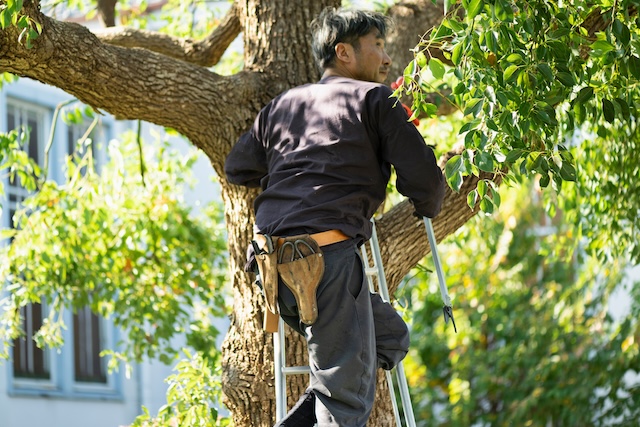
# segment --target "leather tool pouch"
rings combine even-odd
[[[300,320],[307,325],[311,325],[317,320],[318,310],[316,294],[318,286],[324,274],[324,260],[322,252],[317,242],[307,235],[298,235],[284,238],[278,249],[278,261],[277,270],[282,280],[294,295],[298,306]]]
[[[268,310],[272,313],[278,313],[277,296],[278,298],[278,282],[277,259],[277,253],[271,237],[267,235],[257,235],[254,241],[254,247],[260,248],[258,253],[257,251],[255,256],[261,280],[266,303]]]

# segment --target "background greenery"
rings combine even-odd
[[[640,284],[627,278],[620,263],[604,264],[580,250],[575,252],[561,241],[574,230],[561,216],[547,218],[540,202],[539,190],[526,185],[504,191],[501,209],[489,218],[477,218],[439,248],[454,301],[458,333],[444,323],[439,309],[442,305],[434,278],[419,269],[406,285],[412,329],[413,358],[409,363],[411,388],[416,404],[416,416],[422,426],[525,426],[575,426],[636,425],[640,408],[640,387],[638,375],[638,329]],[[612,293],[621,291],[634,297],[629,306],[612,313],[609,302]],[[432,268],[428,259],[424,268]]]

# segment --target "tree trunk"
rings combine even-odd
[[[245,48],[245,71],[229,77],[216,75],[200,64],[209,61],[201,56],[192,63],[188,62],[194,56],[181,51],[173,55],[152,52],[154,42],[145,49],[107,44],[84,27],[54,20],[41,14],[37,3],[26,1],[23,12],[42,25],[43,31],[30,50],[19,43],[19,29],[12,27],[0,31],[0,70],[31,78],[58,87],[98,110],[107,112],[123,119],[139,119],[176,129],[207,155],[219,177],[229,236],[230,264],[234,302],[230,328],[223,345],[224,384],[225,400],[237,427],[267,427],[273,424],[275,407],[272,335],[262,331],[263,299],[250,278],[242,270],[253,224],[253,200],[258,192],[227,184],[222,170],[226,155],[241,133],[248,129],[258,111],[273,97],[289,87],[317,80],[319,75],[310,50],[308,32],[309,22],[326,6],[338,6],[338,0],[248,0],[235,4],[227,31],[242,28]],[[400,281],[428,251],[424,227],[412,214],[410,203],[402,203],[378,219],[378,232],[390,288],[394,291]],[[399,71],[412,57],[406,46],[416,46],[423,29],[414,24],[431,15],[430,25],[441,18],[441,12],[427,0],[403,1],[404,8],[394,8],[398,31],[388,46]],[[459,194],[448,192],[442,213],[433,222],[439,239],[453,232],[476,213],[466,206],[466,195],[464,191]],[[379,381],[377,402],[369,424],[382,427],[394,425],[386,383]],[[305,343],[288,331],[288,365],[307,364]],[[308,378],[291,376],[287,387],[291,404],[306,387]],[[180,49],[181,44],[170,41],[157,49]],[[465,184],[465,189],[473,188],[478,178],[470,177]],[[229,41],[229,33],[211,39]],[[402,26],[404,21],[412,22],[409,33]],[[205,49],[214,57],[219,57],[219,51]],[[394,50],[393,40],[397,40],[400,51]],[[403,37],[410,37],[412,41],[399,43]]]

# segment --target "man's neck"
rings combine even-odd
[[[353,78],[350,74],[345,72],[345,71],[338,68],[326,68],[322,76],[323,79],[329,77],[333,77],[333,76],[349,78],[353,79]]]

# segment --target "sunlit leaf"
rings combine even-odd
[[[444,66],[440,60],[436,58],[431,58],[428,65],[433,75],[436,79],[440,79],[444,76],[445,72],[445,70]]]
[[[519,68],[517,65],[509,65],[505,70],[503,74],[503,78],[505,82],[510,81]]]

